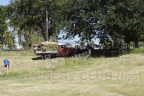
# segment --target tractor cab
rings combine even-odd
[[[58,46],[58,48],[67,48],[66,44],[64,43],[59,43]]]
[[[72,56],[74,54],[75,50],[76,49],[68,46],[67,45],[66,43],[59,43],[59,44],[56,42],[41,42],[39,46],[35,49],[34,48],[34,53],[37,55],[41,55],[43,59],[44,58],[58,57],[56,56],[61,57]]]
[[[58,56],[62,57],[69,56],[70,56],[74,54],[75,48],[69,47],[69,45],[65,43],[59,43],[58,46]]]

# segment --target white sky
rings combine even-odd
[[[10,2],[10,0],[0,0],[0,5],[3,5],[4,6],[9,4]]]

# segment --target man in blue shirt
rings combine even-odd
[[[4,67],[8,67],[9,68],[10,63],[7,57],[6,59],[5,57],[4,62]]]

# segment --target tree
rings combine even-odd
[[[36,4],[34,0],[11,0],[11,4],[7,6],[7,11],[10,15],[10,24],[15,27],[17,27],[20,29],[19,33],[24,35],[28,42],[30,42],[31,36],[31,34],[37,33],[41,36],[46,40],[46,8],[48,11],[48,21],[49,30],[48,28],[49,33],[48,34],[49,38],[54,38],[51,36],[58,37],[54,35],[60,34],[58,33],[61,32],[65,32],[66,34],[67,35],[63,38],[72,38],[77,35],[80,37],[83,42],[87,42],[94,38],[99,38],[101,42],[101,43],[105,44],[110,41],[114,41],[114,47],[120,47],[122,39],[123,40],[127,43],[127,45],[132,41],[136,42],[135,43],[135,47],[138,47],[138,42],[140,38],[144,31],[143,25],[144,19],[144,13],[143,9],[144,5],[144,1],[142,0],[51,0],[46,0],[48,1],[46,4],[45,0],[37,0]]]
[[[6,18],[5,7],[4,6],[0,6],[0,35],[1,45],[0,46],[4,45],[3,44],[3,35],[4,33],[7,29],[6,19],[8,18]]]
[[[34,1],[36,0],[11,0],[11,3],[8,5],[7,10],[10,16],[9,17],[11,26],[13,26],[19,28],[19,34],[24,34],[26,38],[28,38],[29,38],[30,34],[33,34],[33,32],[37,32],[39,35],[43,37],[46,42],[46,8],[48,11],[48,35],[49,39],[52,35],[56,35],[58,31],[56,30],[58,30],[57,26],[60,25],[59,20],[58,6],[59,0],[47,0],[47,3],[46,0],[37,0],[37,2]],[[28,41],[29,43],[29,40],[27,39]],[[33,30],[35,31],[30,31]]]
[[[128,45],[129,45],[130,42],[133,41],[135,42],[135,47],[138,47],[138,41],[142,33],[143,31],[144,33],[143,26],[144,18],[143,18],[144,13],[143,9],[144,1],[142,0],[126,0],[128,1],[122,0],[114,0],[111,2],[105,3],[106,5],[105,9],[107,10],[104,15],[101,16],[99,23],[102,30],[106,31],[105,33],[109,35],[111,38],[115,38],[117,36],[113,36],[116,34],[119,35],[119,38],[123,38]]]
[[[69,2],[63,3],[62,8],[62,13],[61,13],[63,17],[60,17],[66,20],[65,21],[63,25],[65,25],[64,28],[64,32],[66,32],[66,34],[67,34],[65,38],[72,38],[77,35],[82,38],[80,39],[85,42],[85,41],[87,42],[93,38],[97,37],[96,36],[96,32],[97,28],[96,26],[98,19],[97,12],[99,9],[99,1],[93,0],[70,0]]]
[[[14,39],[14,35],[13,37],[12,32],[6,31],[5,30],[4,37],[4,42],[6,46],[7,44],[9,48],[12,48],[12,46],[15,42]]]

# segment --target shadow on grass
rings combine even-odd
[[[32,58],[32,60],[42,60],[42,57],[34,57],[36,58]]]

